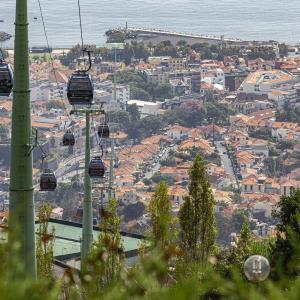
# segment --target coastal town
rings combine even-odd
[[[271,214],[282,196],[287,196],[300,187],[300,61],[299,48],[271,42],[247,45],[240,41],[232,47],[222,40],[218,45],[197,44],[189,45],[183,39],[174,45],[169,41],[162,41],[152,46],[140,41],[134,42],[121,50],[95,49],[91,72],[94,84],[94,102],[105,110],[107,116],[95,116],[92,120],[92,155],[97,155],[104,149],[104,162],[107,168],[106,176],[102,181],[93,183],[92,192],[95,225],[99,220],[98,206],[107,204],[110,188],[119,204],[118,210],[122,220],[121,228],[129,232],[144,234],[149,226],[148,206],[156,185],[163,179],[168,185],[168,194],[172,204],[172,211],[176,216],[188,192],[189,172],[197,153],[205,160],[216,203],[215,212],[219,234],[216,241],[225,246],[236,244],[245,216],[249,219],[251,231],[258,238],[275,236],[277,222]],[[59,185],[55,192],[47,193],[36,191],[35,200],[37,207],[45,201],[52,204],[52,218],[81,222],[82,214],[83,194],[79,192],[83,186],[85,131],[86,122],[80,115],[70,114],[72,108],[67,100],[67,85],[69,77],[75,69],[74,59],[78,53],[78,46],[71,49],[51,49],[52,62],[48,53],[35,51],[30,52],[32,127],[37,130],[39,145],[33,150],[34,182],[38,186],[42,167],[54,169]],[[0,100],[0,191],[1,222],[5,222],[9,205],[9,176],[12,100],[12,96]],[[110,138],[98,140],[96,124],[105,120],[110,126],[112,133]],[[62,148],[62,138],[67,129],[71,129],[77,142],[74,147]],[[13,66],[14,51],[8,49],[6,61]]]
[[[300,45],[299,1],[195,1],[115,1],[79,0],[51,1],[17,0],[0,3],[0,289],[2,298],[13,299],[75,300],[117,299],[226,300],[298,300],[300,292]]]

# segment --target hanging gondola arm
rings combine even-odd
[[[33,127],[32,130],[32,138],[33,142],[34,143],[28,144],[26,146],[29,150],[27,154],[28,157],[34,149],[35,148],[38,146],[38,131],[37,129]]]

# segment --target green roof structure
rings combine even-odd
[[[54,219],[50,219],[49,225],[49,229],[54,228],[55,232],[54,253],[54,257],[58,260],[67,260],[73,258],[80,258],[80,250],[82,231],[82,224],[78,223],[60,220]],[[131,257],[136,256],[139,246],[140,242],[144,237],[140,235],[124,232],[120,232],[123,239],[124,248],[126,257]],[[93,228],[93,235],[94,241],[98,241],[99,229],[96,225]],[[36,232],[38,227],[38,223],[36,223]]]
[[[48,229],[50,232],[53,227],[55,231],[54,250],[54,258],[56,262],[60,262],[67,266],[78,269],[80,268],[81,246],[82,228],[82,224],[63,220],[55,219],[50,219],[49,222]],[[124,232],[121,231],[120,233],[122,237],[125,253],[126,260],[127,264],[131,264],[132,262],[136,261],[138,255],[138,251],[140,243],[144,238],[144,236],[136,234]],[[7,231],[4,227],[4,230],[0,230],[0,242],[7,242]],[[93,238],[95,242],[98,240],[98,236],[100,231],[98,226],[93,226]],[[35,224],[35,232],[37,232],[39,225],[37,221]]]

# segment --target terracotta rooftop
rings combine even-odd
[[[293,79],[295,77],[291,75],[280,70],[272,70],[268,71],[260,70],[249,74],[247,78],[245,79],[244,83],[253,84],[262,84],[260,83],[271,85],[276,83],[285,82]]]
[[[208,141],[203,139],[190,139],[182,141],[179,147],[179,150],[184,150],[192,148],[199,148],[206,151],[207,152],[211,152],[212,150],[210,145]]]
[[[243,185],[253,185],[257,184],[257,180],[256,176],[252,175],[248,176],[248,177],[243,179],[242,182]]]
[[[13,105],[12,101],[0,101],[0,109],[1,107],[3,108],[9,112],[13,111],[12,110],[12,103]]]

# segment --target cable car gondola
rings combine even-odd
[[[53,191],[56,189],[57,185],[57,180],[54,173],[51,169],[44,169],[43,173],[41,174],[40,181],[40,191]]]
[[[13,73],[11,68],[10,65],[3,62],[2,62],[0,58],[0,96],[8,97],[10,94],[12,90],[13,86]]]
[[[69,130],[67,130],[67,131],[63,136],[63,146],[74,146],[75,142],[75,138],[73,133]]]
[[[92,178],[103,178],[105,173],[105,166],[100,156],[96,156],[98,157],[94,157],[90,162],[89,167],[88,173],[89,171],[89,176]]]
[[[118,160],[117,159],[114,163],[114,167],[113,165],[114,168],[118,168],[120,164],[120,161]]]
[[[94,89],[92,80],[90,74],[89,74],[85,72],[76,72],[71,75],[71,76],[68,83],[67,90],[67,96],[70,104],[73,105],[89,105],[93,104],[93,93]]]
[[[98,128],[98,134],[99,138],[109,138],[110,134],[110,130],[108,124],[106,123],[102,124],[100,124]]]

